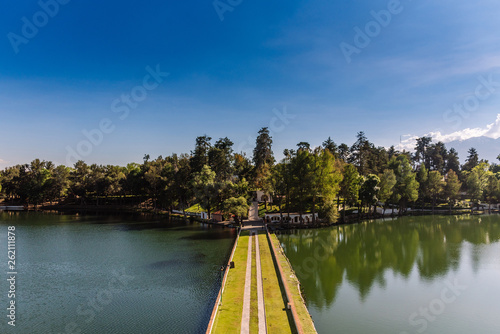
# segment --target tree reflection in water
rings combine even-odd
[[[365,299],[376,281],[383,288],[386,283],[383,275],[389,270],[395,275],[408,280],[413,268],[417,269],[421,280],[433,281],[445,276],[449,271],[457,271],[465,242],[472,245],[471,261],[475,272],[479,266],[479,256],[482,245],[497,242],[500,238],[500,217],[496,215],[474,216],[435,216],[405,217],[398,219],[369,221],[354,225],[336,226],[332,228],[288,231],[278,237],[306,293],[307,302],[319,308],[331,306],[335,300],[336,294],[344,279],[358,290],[361,300]]]

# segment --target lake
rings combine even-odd
[[[0,282],[1,310],[0,333],[100,333],[104,334],[151,333],[204,333],[220,286],[220,268],[229,256],[235,235],[234,230],[209,227],[197,223],[185,224],[174,224],[159,218],[144,217],[140,215],[106,216],[88,215],[63,215],[36,213],[0,213]],[[16,248],[16,329],[7,324],[7,294],[10,288],[7,275],[7,226],[15,226]]]
[[[481,216],[434,216],[406,217],[390,220],[379,220],[350,225],[319,229],[290,231],[279,236],[282,245],[301,283],[308,307],[319,333],[378,333],[382,334],[435,333],[500,333],[500,215],[485,215]]]

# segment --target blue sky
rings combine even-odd
[[[39,158],[65,164],[74,160],[73,152],[89,163],[118,164],[141,160],[146,152],[153,157],[192,151],[196,136],[206,134],[215,139],[227,136],[235,143],[235,149],[251,152],[257,131],[267,125],[273,132],[275,154],[279,157],[284,148],[294,148],[299,141],[307,141],[316,147],[330,135],[335,142],[353,144],[357,131],[363,131],[375,145],[388,146],[401,142],[409,148],[413,137],[432,133],[434,137],[446,141],[466,139],[478,136],[500,137],[500,37],[500,3],[494,0],[462,1],[393,0],[387,1],[249,1],[245,0],[195,1],[93,1],[43,0],[12,2],[0,15],[0,167],[27,162]],[[113,106],[113,102],[133,93],[136,98],[126,117]],[[168,74],[156,82],[147,68]],[[342,45],[349,45],[353,53],[342,51]],[[83,134],[94,133],[93,143]],[[144,78],[146,82],[156,88],[144,89]],[[106,134],[99,128],[104,119]]]

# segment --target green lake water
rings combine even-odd
[[[228,258],[235,235],[233,230],[207,227],[196,223],[175,225],[159,219],[145,218],[141,216],[94,216],[23,213],[0,213],[0,296],[1,308],[0,333],[20,333],[24,334],[65,333],[113,334],[144,333],[204,333],[220,286],[220,267]],[[9,284],[7,280],[7,226],[15,226],[16,242],[16,328],[9,326],[7,315]]]
[[[500,334],[500,215],[487,216],[437,216],[407,217],[391,220],[379,220],[357,224],[320,229],[290,231],[279,236],[282,245],[301,283],[308,307],[319,333],[378,333],[382,334],[435,333],[439,334],[456,333]]]

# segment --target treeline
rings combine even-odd
[[[214,142],[206,135],[196,138],[194,150],[189,153],[152,159],[146,154],[141,164],[131,163],[126,166],[87,164],[81,160],[69,167],[37,159],[28,164],[9,167],[0,172],[0,191],[6,199],[36,206],[48,202],[99,205],[112,202],[131,205],[141,203],[155,210],[184,210],[197,202],[209,215],[216,210],[228,215],[246,216],[252,191],[263,190],[284,218],[291,212],[319,214],[325,221],[334,222],[340,209],[343,218],[347,209],[353,207],[372,215],[378,206],[398,207],[401,214],[410,207],[434,206],[446,203],[450,210],[462,199],[468,199],[477,206],[480,202],[497,203],[500,199],[500,165],[480,160],[475,149],[470,149],[465,163],[461,165],[456,151],[452,147],[449,151],[442,142],[433,143],[430,137],[418,138],[414,153],[376,146],[368,140],[363,132],[358,132],[356,142],[351,146],[344,144],[338,145],[329,137],[320,147],[312,148],[308,142],[300,142],[296,148],[283,150],[284,159],[276,163],[272,149],[272,139],[267,128],[259,130],[252,158],[233,151],[233,142],[226,137]]]

